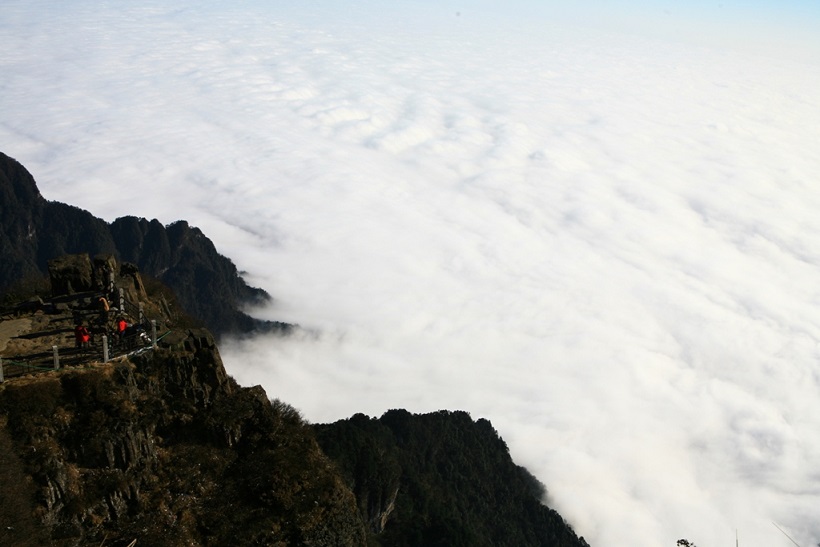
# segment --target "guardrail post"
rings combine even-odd
[[[103,335],[102,337],[103,353],[103,362],[106,363],[109,361],[109,354],[108,339],[107,335]]]
[[[157,344],[157,339],[156,320],[151,320],[152,330],[152,348],[156,350]]]
[[[54,345],[53,347],[52,345],[53,355],[53,366],[54,370],[58,370],[60,367],[60,363],[58,350],[58,346]]]
[[[3,367],[2,358],[0,358],[0,383],[2,383],[4,382],[4,378]]]
[[[111,271],[110,270],[109,275],[108,284],[109,282],[108,291],[109,295],[113,292],[115,287],[114,278],[114,273],[115,272]]]

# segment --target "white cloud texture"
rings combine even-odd
[[[0,7],[0,149],[31,169],[45,197],[79,205],[109,220],[125,214],[192,221],[278,302],[261,316],[300,323],[313,334],[229,343],[222,348],[228,371],[244,384],[259,383],[315,421],[334,421],[359,411],[463,409],[493,422],[516,458],[548,486],[551,504],[593,545],[671,546],[683,536],[705,547],[732,544],[737,529],[741,545],[792,545],[771,523],[776,522],[803,546],[820,542],[815,509],[820,501],[820,403],[819,218],[820,122],[818,66],[650,39],[484,19],[468,9],[376,8],[355,2],[342,13],[321,4],[223,7],[204,3],[72,3],[70,8],[12,0]]]

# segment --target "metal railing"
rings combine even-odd
[[[113,338],[103,335],[99,349],[95,346],[84,348],[60,348],[55,345],[50,352],[42,352],[9,358],[0,358],[0,384],[10,378],[39,373],[61,370],[68,366],[75,368],[84,364],[106,363],[119,358],[132,356],[156,349],[157,343],[173,331],[167,330],[160,335],[156,335],[156,323],[152,321],[153,335],[142,345],[127,346],[115,343]]]
[[[168,330],[161,335],[157,335],[157,318],[148,318],[142,301],[134,305],[124,297],[124,290],[119,288],[116,310],[112,309],[114,316],[130,317],[137,320],[126,332],[118,335],[112,327],[111,317],[98,326],[103,330],[93,337],[89,345],[82,347],[66,347],[52,346],[51,351],[42,351],[31,354],[0,358],[0,384],[9,378],[35,373],[59,370],[64,366],[73,366],[102,362],[106,363],[113,359],[142,353],[156,348],[157,342],[172,331]],[[75,317],[82,315],[95,315],[99,316],[99,312],[87,310],[75,313]]]

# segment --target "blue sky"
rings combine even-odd
[[[618,1],[583,0],[579,2],[521,2],[521,6],[548,17],[552,13],[564,13],[567,19],[582,25],[590,24],[603,29],[621,30],[677,38],[710,44],[715,43],[728,45],[733,43],[744,46],[774,41],[767,46],[774,48],[779,45],[799,48],[802,43],[817,50],[820,39],[815,31],[820,25],[820,2],[733,1],[729,0],[680,2],[636,0]]]
[[[325,24],[334,19],[346,22],[371,20],[380,21],[386,27],[410,28],[422,21],[429,31],[450,32],[475,25],[485,25],[486,32],[498,31],[504,33],[529,32],[537,33],[557,28],[631,34],[703,47],[713,47],[820,64],[820,7],[820,2],[738,1],[734,0],[679,2],[652,0],[583,0],[571,2],[555,1],[514,0],[506,2],[491,0],[463,1],[448,0],[444,1],[412,0],[387,4],[367,0],[345,4],[342,10],[337,2],[321,1],[309,3],[293,3],[290,8],[297,17],[307,17]],[[286,4],[277,4],[275,10],[288,9]]]

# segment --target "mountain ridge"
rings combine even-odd
[[[6,259],[0,262],[0,293],[8,291],[16,282],[46,276],[48,260],[66,254],[112,255],[121,261],[134,263],[142,273],[156,278],[172,288],[186,312],[198,318],[218,337],[224,334],[246,334],[256,331],[286,331],[293,326],[280,322],[259,320],[241,310],[246,306],[270,303],[271,296],[262,289],[251,287],[242,279],[232,261],[218,252],[212,242],[198,229],[181,220],[165,226],[158,221],[132,216],[121,217],[109,223],[80,208],[59,202],[46,200],[41,194],[32,175],[16,160],[0,151],[0,254]]]
[[[290,405],[269,396],[261,386],[241,387],[226,373],[214,338],[206,329],[181,327],[179,321],[167,315],[168,332],[151,348],[103,364],[86,354],[57,370],[40,371],[0,381],[0,544],[68,546],[213,545],[440,547],[589,547],[556,512],[543,503],[547,489],[511,459],[508,448],[487,419],[474,420],[465,411],[443,411],[422,415],[392,409],[376,420],[360,414],[331,424],[308,424]],[[13,276],[43,276],[43,265],[65,253],[87,254],[86,243],[73,237],[78,229],[91,230],[98,250],[148,263],[154,270],[175,262],[181,276],[199,273],[215,282],[235,283],[227,300],[235,306],[240,295],[260,295],[237,280],[236,268],[223,256],[218,269],[206,264],[216,251],[202,232],[182,221],[167,226],[135,217],[123,217],[110,225],[77,207],[43,200],[30,174],[9,156],[0,155],[0,250],[9,258],[0,265],[0,287],[14,286]],[[46,345],[71,343],[71,327],[56,327],[95,304],[94,293],[30,299],[6,310],[0,324],[15,323],[6,337],[19,341],[42,337]],[[213,293],[220,285],[189,284],[186,299]],[[120,277],[140,287],[134,267],[120,268]],[[143,289],[148,309],[168,309]],[[52,287],[72,291],[73,283],[52,283]],[[289,326],[275,323],[271,328],[287,334]],[[0,356],[8,358],[4,342]]]

